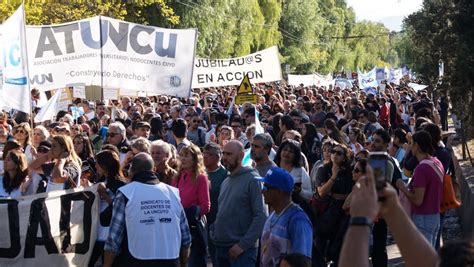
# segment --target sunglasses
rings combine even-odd
[[[200,123],[202,121],[198,120],[193,120],[194,123]]]
[[[331,152],[331,154],[335,154],[339,156],[341,156],[345,154],[343,151],[332,149]]]
[[[14,134],[15,132],[15,134],[20,133],[24,134],[26,132],[23,130],[15,130]]]

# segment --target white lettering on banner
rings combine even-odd
[[[195,61],[192,86],[194,88],[236,85],[239,85],[246,73],[252,81],[252,83],[256,83],[278,81],[282,79],[281,68],[278,56],[278,48],[274,46],[246,56],[236,58],[224,59],[203,59],[199,58]]]
[[[87,266],[95,243],[98,221],[98,200],[97,185],[83,190],[76,189],[57,191],[27,196],[19,199],[0,199],[0,215],[2,219],[0,235],[1,244],[0,255],[0,266],[34,266],[43,264],[47,262],[49,266]]]
[[[63,87],[68,84],[77,83],[129,90],[142,91],[158,94],[165,94],[183,97],[189,96],[195,55],[197,29],[167,29],[121,21],[105,17],[100,16],[53,26],[28,26],[26,30],[28,42],[35,45],[28,45],[31,84],[41,90],[46,90]]]

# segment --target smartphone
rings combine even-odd
[[[378,191],[382,190],[386,185],[386,181],[390,182],[391,178],[390,176],[389,178],[388,165],[389,157],[388,153],[384,152],[371,152],[369,155],[369,163],[372,168],[374,176],[375,183],[377,191]]]

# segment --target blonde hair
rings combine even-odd
[[[26,145],[30,145],[31,143],[31,139],[32,131],[30,126],[29,123],[25,122],[19,124],[14,127],[13,131],[15,131],[19,129],[23,129],[26,133],[27,135],[27,139],[26,137],[25,143]],[[22,146],[24,145],[22,144],[21,144]]]
[[[81,167],[82,163],[82,161],[75,151],[72,139],[68,136],[64,135],[57,135],[53,137],[53,140],[60,144],[63,149],[67,152],[69,153],[68,161],[72,162],[76,164],[80,167]]]
[[[193,182],[196,182],[199,175],[206,175],[206,172],[205,167],[203,161],[203,156],[201,151],[199,147],[193,144],[192,144],[188,146],[184,146],[179,152],[180,155],[186,153],[190,153],[193,158],[193,164],[192,168],[193,172],[192,179]],[[180,174],[182,170],[182,166],[179,166],[178,173],[179,174]],[[178,178],[179,180],[179,175]]]

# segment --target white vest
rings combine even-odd
[[[129,250],[132,256],[140,260],[163,259],[178,259],[181,246],[181,240],[180,219],[183,212],[178,189],[167,185],[163,183],[153,185],[137,182],[133,182],[119,189],[128,199],[125,209],[125,217],[127,229],[128,245]]]

